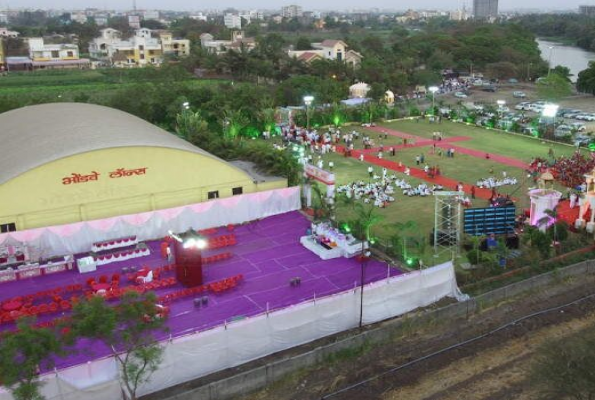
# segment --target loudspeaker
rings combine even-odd
[[[520,240],[518,235],[512,235],[514,236],[510,236],[506,237],[506,247],[512,249],[518,249],[520,244]]]

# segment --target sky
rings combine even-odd
[[[242,9],[279,9],[284,5],[296,4],[301,6],[306,10],[331,10],[356,8],[360,9],[365,8],[418,9],[428,8],[439,9],[456,9],[466,2],[468,9],[472,7],[473,0],[369,0],[363,3],[359,0],[309,0],[295,1],[289,0],[285,1],[271,0],[198,0],[194,1],[184,0],[137,0],[137,9],[164,9],[187,11],[214,8],[221,9],[231,7]],[[132,8],[132,0],[0,0],[0,8],[10,7],[15,8],[31,7],[35,8],[72,9],[96,8],[119,9]],[[518,8],[557,9],[577,9],[580,4],[595,4],[595,0],[500,0],[499,5],[500,10],[509,10]]]

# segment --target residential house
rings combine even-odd
[[[19,32],[15,31],[11,31],[9,30],[5,27],[0,27],[0,37],[11,38],[16,38],[19,36]]]
[[[253,50],[256,46],[256,42],[254,38],[245,38],[242,31],[233,31],[231,40],[215,40],[213,35],[206,33],[201,34],[200,38],[201,42],[201,47],[211,53],[218,54],[222,54],[230,50],[238,51],[242,49],[249,51]]]
[[[340,40],[325,40],[320,43],[311,43],[312,50],[295,51],[291,50],[288,52],[289,56],[296,57],[310,63],[317,59],[337,60],[346,63],[354,68],[359,67],[363,58],[361,54],[353,50],[347,50],[347,46],[346,43]]]
[[[27,40],[29,48],[29,58],[31,62],[32,69],[53,69],[76,68],[86,68],[90,66],[90,59],[80,59],[78,46],[74,44],[46,44],[43,38],[30,38]]]
[[[113,66],[126,68],[143,67],[148,65],[159,66],[163,61],[163,54],[171,54],[182,57],[190,54],[190,41],[183,39],[174,39],[170,33],[166,31],[159,31],[159,37],[153,37],[153,31],[146,28],[137,29],[132,37],[125,40],[121,39],[121,32],[111,28],[101,29],[101,36],[90,42],[89,49],[91,57]]]
[[[168,54],[173,55],[177,57],[184,57],[190,55],[190,40],[184,39],[173,38],[171,32],[167,31],[162,31],[158,33],[161,42],[163,54]]]

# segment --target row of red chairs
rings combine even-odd
[[[187,288],[159,297],[159,301],[165,303],[169,303],[178,299],[195,295],[198,295],[210,291],[217,293],[230,289],[236,286],[243,278],[243,274],[238,274],[238,275],[215,282],[191,288]]]
[[[237,244],[237,240],[235,235],[231,234],[227,235],[224,235],[212,238],[209,239],[209,247],[210,249],[214,249],[218,248],[225,247]]]
[[[223,253],[217,254],[202,258],[202,263],[205,264],[211,263],[213,262],[220,261],[231,258],[232,254],[233,253],[227,252]]]
[[[237,286],[238,282],[242,280],[243,276],[241,274],[216,282],[209,284],[209,289],[216,293],[220,293],[227,290],[231,289]]]
[[[212,235],[217,233],[218,229],[216,228],[208,228],[210,229],[206,229],[197,231],[197,233],[201,235],[206,236]]]

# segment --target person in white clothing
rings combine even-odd
[[[362,154],[364,153],[360,154],[359,158],[360,162],[363,162],[364,160],[364,154]]]

